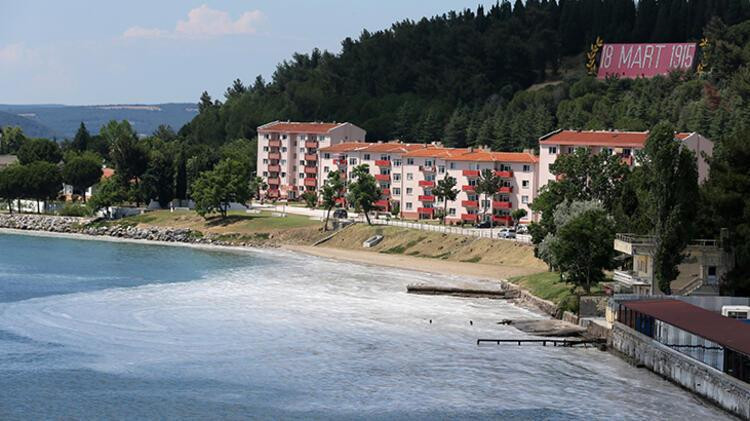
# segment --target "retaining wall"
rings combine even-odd
[[[732,377],[661,344],[642,334],[616,321],[611,332],[611,347],[623,354],[636,365],[642,365],[693,392],[711,401],[720,407],[750,421],[750,385]]]

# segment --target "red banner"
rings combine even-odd
[[[606,44],[602,46],[597,78],[602,79],[609,75],[618,75],[623,78],[652,77],[658,75],[665,75],[674,70],[691,70],[694,64],[697,48],[695,43],[665,43],[661,44]]]

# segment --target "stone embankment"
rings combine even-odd
[[[200,232],[184,228],[139,227],[126,225],[109,224],[96,224],[92,218],[71,217],[42,215],[16,214],[12,215],[0,214],[0,228],[34,231],[41,231],[57,233],[66,233],[96,236],[104,236],[127,239],[214,245],[227,246],[269,246],[260,239],[257,243],[253,241],[228,241],[218,238],[214,235],[205,235]]]

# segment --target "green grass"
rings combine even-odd
[[[535,274],[510,278],[507,280],[527,290],[532,294],[540,298],[548,300],[558,305],[560,308],[577,313],[578,309],[578,300],[570,285],[560,281],[560,274],[557,272],[544,272]],[[600,286],[593,287],[590,295],[598,295],[603,292]]]
[[[221,218],[217,215],[204,219],[192,211],[179,211],[171,212],[167,210],[159,210],[129,217],[119,220],[118,224],[127,225],[143,224],[167,227],[181,226],[199,231],[214,231],[227,229],[240,234],[249,234],[264,231],[280,230],[320,225],[319,221],[312,220],[307,216],[288,214],[284,217],[273,216],[273,212],[263,211],[259,214],[249,214],[243,211],[230,211],[226,218]]]
[[[381,253],[390,254],[403,254],[406,249],[404,246],[400,245],[381,251]]]
[[[472,263],[477,263],[481,260],[481,256],[475,256],[468,259],[462,260],[461,261],[461,262]]]

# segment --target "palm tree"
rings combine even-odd
[[[446,173],[444,179],[438,181],[436,186],[433,190],[433,194],[439,199],[444,201],[444,207],[441,219],[442,224],[445,224],[445,220],[447,213],[448,200],[452,201],[456,200],[459,190],[454,187],[457,185],[457,180]]]

